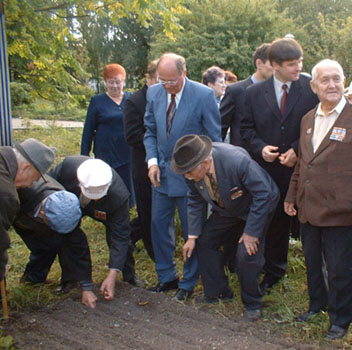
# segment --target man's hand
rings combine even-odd
[[[97,298],[93,292],[91,291],[82,291],[82,298],[81,300],[82,304],[87,306],[92,309],[96,307],[96,304]]]
[[[185,261],[189,258],[190,258],[195,247],[196,243],[196,238],[188,238],[187,242],[184,244],[183,249],[183,253],[184,261]]]
[[[279,156],[280,163],[285,166],[290,167],[294,167],[297,161],[297,157],[295,152],[293,148],[290,148],[289,150]]]
[[[244,243],[244,245],[249,256],[254,255],[256,254],[258,250],[259,240],[257,237],[251,236],[245,233],[243,233],[239,241],[239,243]]]
[[[263,159],[267,162],[274,162],[276,158],[280,155],[279,152],[275,152],[279,149],[277,146],[267,145],[262,150],[262,155]]]
[[[294,203],[286,202],[284,202],[284,210],[287,215],[291,216],[295,216],[297,213],[296,209],[294,207]]]
[[[155,187],[159,187],[160,185],[160,170],[158,166],[159,165],[152,165],[149,169],[148,176],[151,182]]]
[[[111,300],[114,298],[114,294],[116,279],[118,272],[119,271],[111,270],[110,271],[107,277],[103,282],[100,288],[100,292],[104,297],[105,300]]]

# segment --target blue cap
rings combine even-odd
[[[80,202],[77,196],[70,192],[62,190],[64,191],[58,191],[53,193],[47,197],[44,206],[44,214],[51,229],[59,233],[64,234],[68,233],[74,230],[79,223],[81,218],[82,214],[80,207]]]

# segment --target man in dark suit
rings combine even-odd
[[[257,48],[253,55],[253,61],[255,72],[253,75],[244,80],[228,86],[221,102],[220,109],[222,128],[222,137],[224,141],[230,127],[230,143],[236,146],[244,146],[240,133],[240,128],[243,112],[245,91],[250,85],[255,84],[272,76],[272,67],[268,58],[268,49],[271,44],[264,43]]]
[[[266,229],[268,225],[279,198],[278,189],[271,177],[254,161],[244,149],[222,143],[212,142],[207,136],[187,135],[178,140],[174,149],[171,167],[175,173],[184,175],[189,188],[188,211],[189,235],[183,249],[185,261],[190,258],[195,247],[197,254],[205,295],[202,301],[213,303],[220,299],[224,300],[233,298],[224,269],[223,253],[220,248],[227,241],[229,236],[234,236],[239,243],[237,253],[237,269],[240,282],[242,299],[246,309],[246,316],[251,321],[257,320],[260,316],[262,297],[259,287],[259,278],[264,262],[263,254]],[[207,204],[211,204],[212,212],[207,220]]]
[[[133,254],[133,249],[130,239],[129,214],[129,200],[130,194],[120,176],[107,164],[99,159],[93,159],[86,156],[69,156],[64,159],[64,161],[54,168],[50,170],[50,175],[65,187],[65,189],[77,195],[80,199],[82,215],[86,215],[104,224],[106,228],[106,240],[110,251],[109,266],[109,274],[101,285],[100,290],[106,300],[112,300],[114,297],[116,278],[120,270],[123,275],[123,280],[133,285],[136,285]],[[62,270],[65,272],[66,280],[64,283],[70,279],[70,266],[62,266]]]
[[[131,231],[131,238],[134,244],[141,237],[145,247],[151,259],[154,260],[154,255],[151,237],[151,219],[152,197],[151,184],[148,175],[148,170],[146,160],[146,154],[143,140],[145,132],[144,121],[144,117],[147,101],[146,96],[148,87],[152,86],[158,82],[156,69],[157,65],[157,60],[153,60],[148,66],[146,77],[146,84],[139,90],[129,97],[125,104],[123,115],[126,142],[132,147],[132,173],[134,186],[136,197],[140,237],[135,237]]]
[[[351,204],[352,192],[351,182],[352,166],[352,107],[346,100],[344,96],[344,86],[345,80],[342,68],[337,62],[328,59],[320,62],[313,68],[311,86],[319,97],[320,105],[305,115],[302,121],[298,160],[293,174],[285,201],[285,212],[291,216],[296,215],[295,204],[298,209],[298,217],[301,224],[302,239],[307,270],[308,287],[310,303],[308,311],[297,317],[298,321],[306,321],[311,317],[327,307],[330,319],[330,326],[326,339],[337,339],[345,335],[352,320],[352,208]],[[322,255],[324,255],[328,272],[328,285],[323,273],[324,268]]]
[[[30,251],[30,257],[21,281],[33,284],[45,282],[48,273],[57,255],[60,255],[60,264],[65,259],[65,264],[69,264],[75,285],[79,282],[82,289],[82,303],[91,308],[95,308],[97,299],[92,290],[91,261],[89,248],[86,236],[79,227],[81,212],[79,200],[73,193],[64,190],[63,186],[46,174],[46,181],[41,179],[28,188],[19,189],[18,193],[20,200],[20,210],[14,223],[15,230],[21,237]],[[66,278],[63,271],[62,279]]]
[[[150,179],[153,185],[152,214],[152,238],[159,283],[150,290],[160,292],[172,289],[179,289],[176,295],[177,300],[186,300],[192,293],[194,287],[198,280],[198,265],[195,256],[184,263],[183,279],[178,284],[178,275],[174,259],[175,245],[174,220],[175,210],[177,206],[185,241],[187,238],[187,187],[183,177],[172,172],[170,168],[171,157],[173,148],[178,138],[188,133],[205,134],[215,141],[221,141],[220,113],[216,101],[214,91],[210,88],[186,78],[186,63],[184,57],[170,53],[162,56],[158,62],[157,68],[160,84],[156,84],[150,87],[147,92],[147,104],[145,118],[146,132],[144,138],[144,144],[146,149]]]
[[[265,256],[266,262],[264,267],[265,275],[261,285],[263,293],[285,275],[287,264],[287,259],[289,240],[289,234],[291,222],[290,217],[285,214],[283,208],[283,203],[288,187],[293,168],[297,160],[300,124],[302,117],[318,103],[318,99],[310,87],[310,78],[301,74],[303,58],[303,51],[300,45],[293,39],[276,39],[271,45],[268,52],[268,56],[274,71],[273,77],[250,87],[246,90],[245,99],[244,117],[241,124],[241,134],[245,143],[245,147],[253,158],[270,174],[278,186],[281,198],[266,237],[265,248]]]

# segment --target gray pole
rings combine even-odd
[[[0,93],[0,120],[1,142],[2,146],[12,146],[12,124],[11,115],[10,94],[9,81],[8,62],[6,46],[5,26],[4,11],[4,4],[3,0],[0,0],[0,72],[1,76]]]

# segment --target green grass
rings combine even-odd
[[[288,275],[263,299],[263,319],[257,323],[267,332],[279,337],[285,336],[293,341],[306,342],[316,349],[327,343],[324,339],[329,323],[327,312],[314,317],[309,323],[299,323],[294,320],[295,316],[307,310],[308,306],[308,299],[305,266],[300,242],[291,242],[289,257]],[[10,268],[7,279],[8,285],[8,295],[10,312],[29,310],[37,308],[57,301],[64,297],[55,296],[51,293],[60,280],[60,266],[55,262],[48,277],[53,283],[33,287],[20,284],[19,279],[23,273],[29,253],[21,239],[11,230],[12,247],[9,251],[10,263]],[[82,129],[66,129],[53,127],[49,129],[39,128],[16,132],[14,138],[21,141],[29,137],[35,137],[48,145],[57,147],[56,165],[66,156],[79,153]],[[93,281],[97,284],[101,283],[108,271],[107,267],[109,254],[105,239],[105,230],[103,225],[89,218],[84,218],[82,226],[87,235],[91,251],[93,264]],[[137,273],[145,283],[147,288],[154,285],[157,281],[154,265],[144,249],[142,243],[138,242],[135,254],[136,268]],[[231,318],[237,317],[243,313],[244,309],[240,299],[240,291],[236,274],[229,275],[230,285],[236,296],[235,301],[231,303],[212,305],[208,308],[214,313]],[[177,220],[177,249],[176,254],[177,264],[180,274],[182,270],[182,242],[180,238],[180,226]],[[333,343],[336,349],[352,350],[352,331],[346,337]],[[202,295],[202,289],[200,281],[195,290],[195,295]],[[5,341],[9,342],[9,338],[0,338],[0,344]],[[131,210],[131,216],[136,216],[135,210]]]

